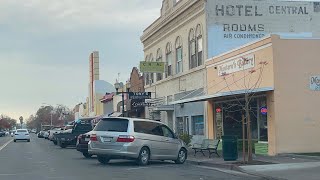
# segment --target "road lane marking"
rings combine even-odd
[[[6,147],[7,145],[13,141],[13,139],[10,140],[0,147],[0,151]]]

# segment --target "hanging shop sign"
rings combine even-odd
[[[310,79],[310,89],[314,91],[320,91],[320,75],[318,76],[311,76]]]
[[[138,99],[143,99],[141,100],[147,99],[151,99],[151,92],[129,92],[129,99],[133,99],[131,100]]]
[[[147,102],[143,99],[133,99],[135,100],[131,100],[131,109],[144,108],[142,107],[152,106],[153,104],[149,102]]]
[[[141,61],[140,64],[140,71],[145,73],[149,72],[147,73],[164,73],[165,71],[165,66],[164,62],[151,62]]]

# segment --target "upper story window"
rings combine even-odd
[[[189,67],[190,69],[194,68],[198,66],[196,55],[196,45],[195,34],[194,29],[191,29],[189,33]]]
[[[183,72],[183,58],[182,45],[182,41],[180,36],[178,36],[175,43],[176,53],[176,74]]]
[[[197,64],[198,66],[203,65],[203,42],[202,27],[199,23],[196,28],[196,48]]]
[[[172,74],[172,46],[170,42],[168,42],[166,46],[166,53],[165,51],[166,55],[166,77],[171,76]]]
[[[158,62],[162,62],[162,50],[159,48],[157,51],[156,61]],[[163,73],[157,73],[156,76],[156,80],[158,81],[162,80],[163,76]]]

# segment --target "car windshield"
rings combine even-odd
[[[128,126],[128,122],[130,122],[126,119],[110,118],[106,118],[108,119],[103,119],[98,123],[94,129],[94,131],[103,131],[120,132],[127,132]]]

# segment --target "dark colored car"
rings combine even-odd
[[[71,146],[76,146],[78,136],[81,134],[84,134],[92,130],[93,128],[91,122],[92,121],[80,121],[76,123],[75,123],[72,130],[69,130],[66,132],[61,133],[57,134],[54,135],[54,139],[56,140],[58,145],[62,148],[66,148],[68,146],[73,145]]]
[[[44,131],[40,131],[37,135],[38,138],[44,138]]]
[[[89,154],[88,151],[88,142],[90,141],[90,137],[91,131],[90,132],[83,134],[79,135],[77,141],[76,147],[77,151],[81,152],[82,153],[84,157],[89,158],[93,157],[92,156],[92,154]]]
[[[0,130],[0,137],[1,137],[5,136],[5,132]]]

